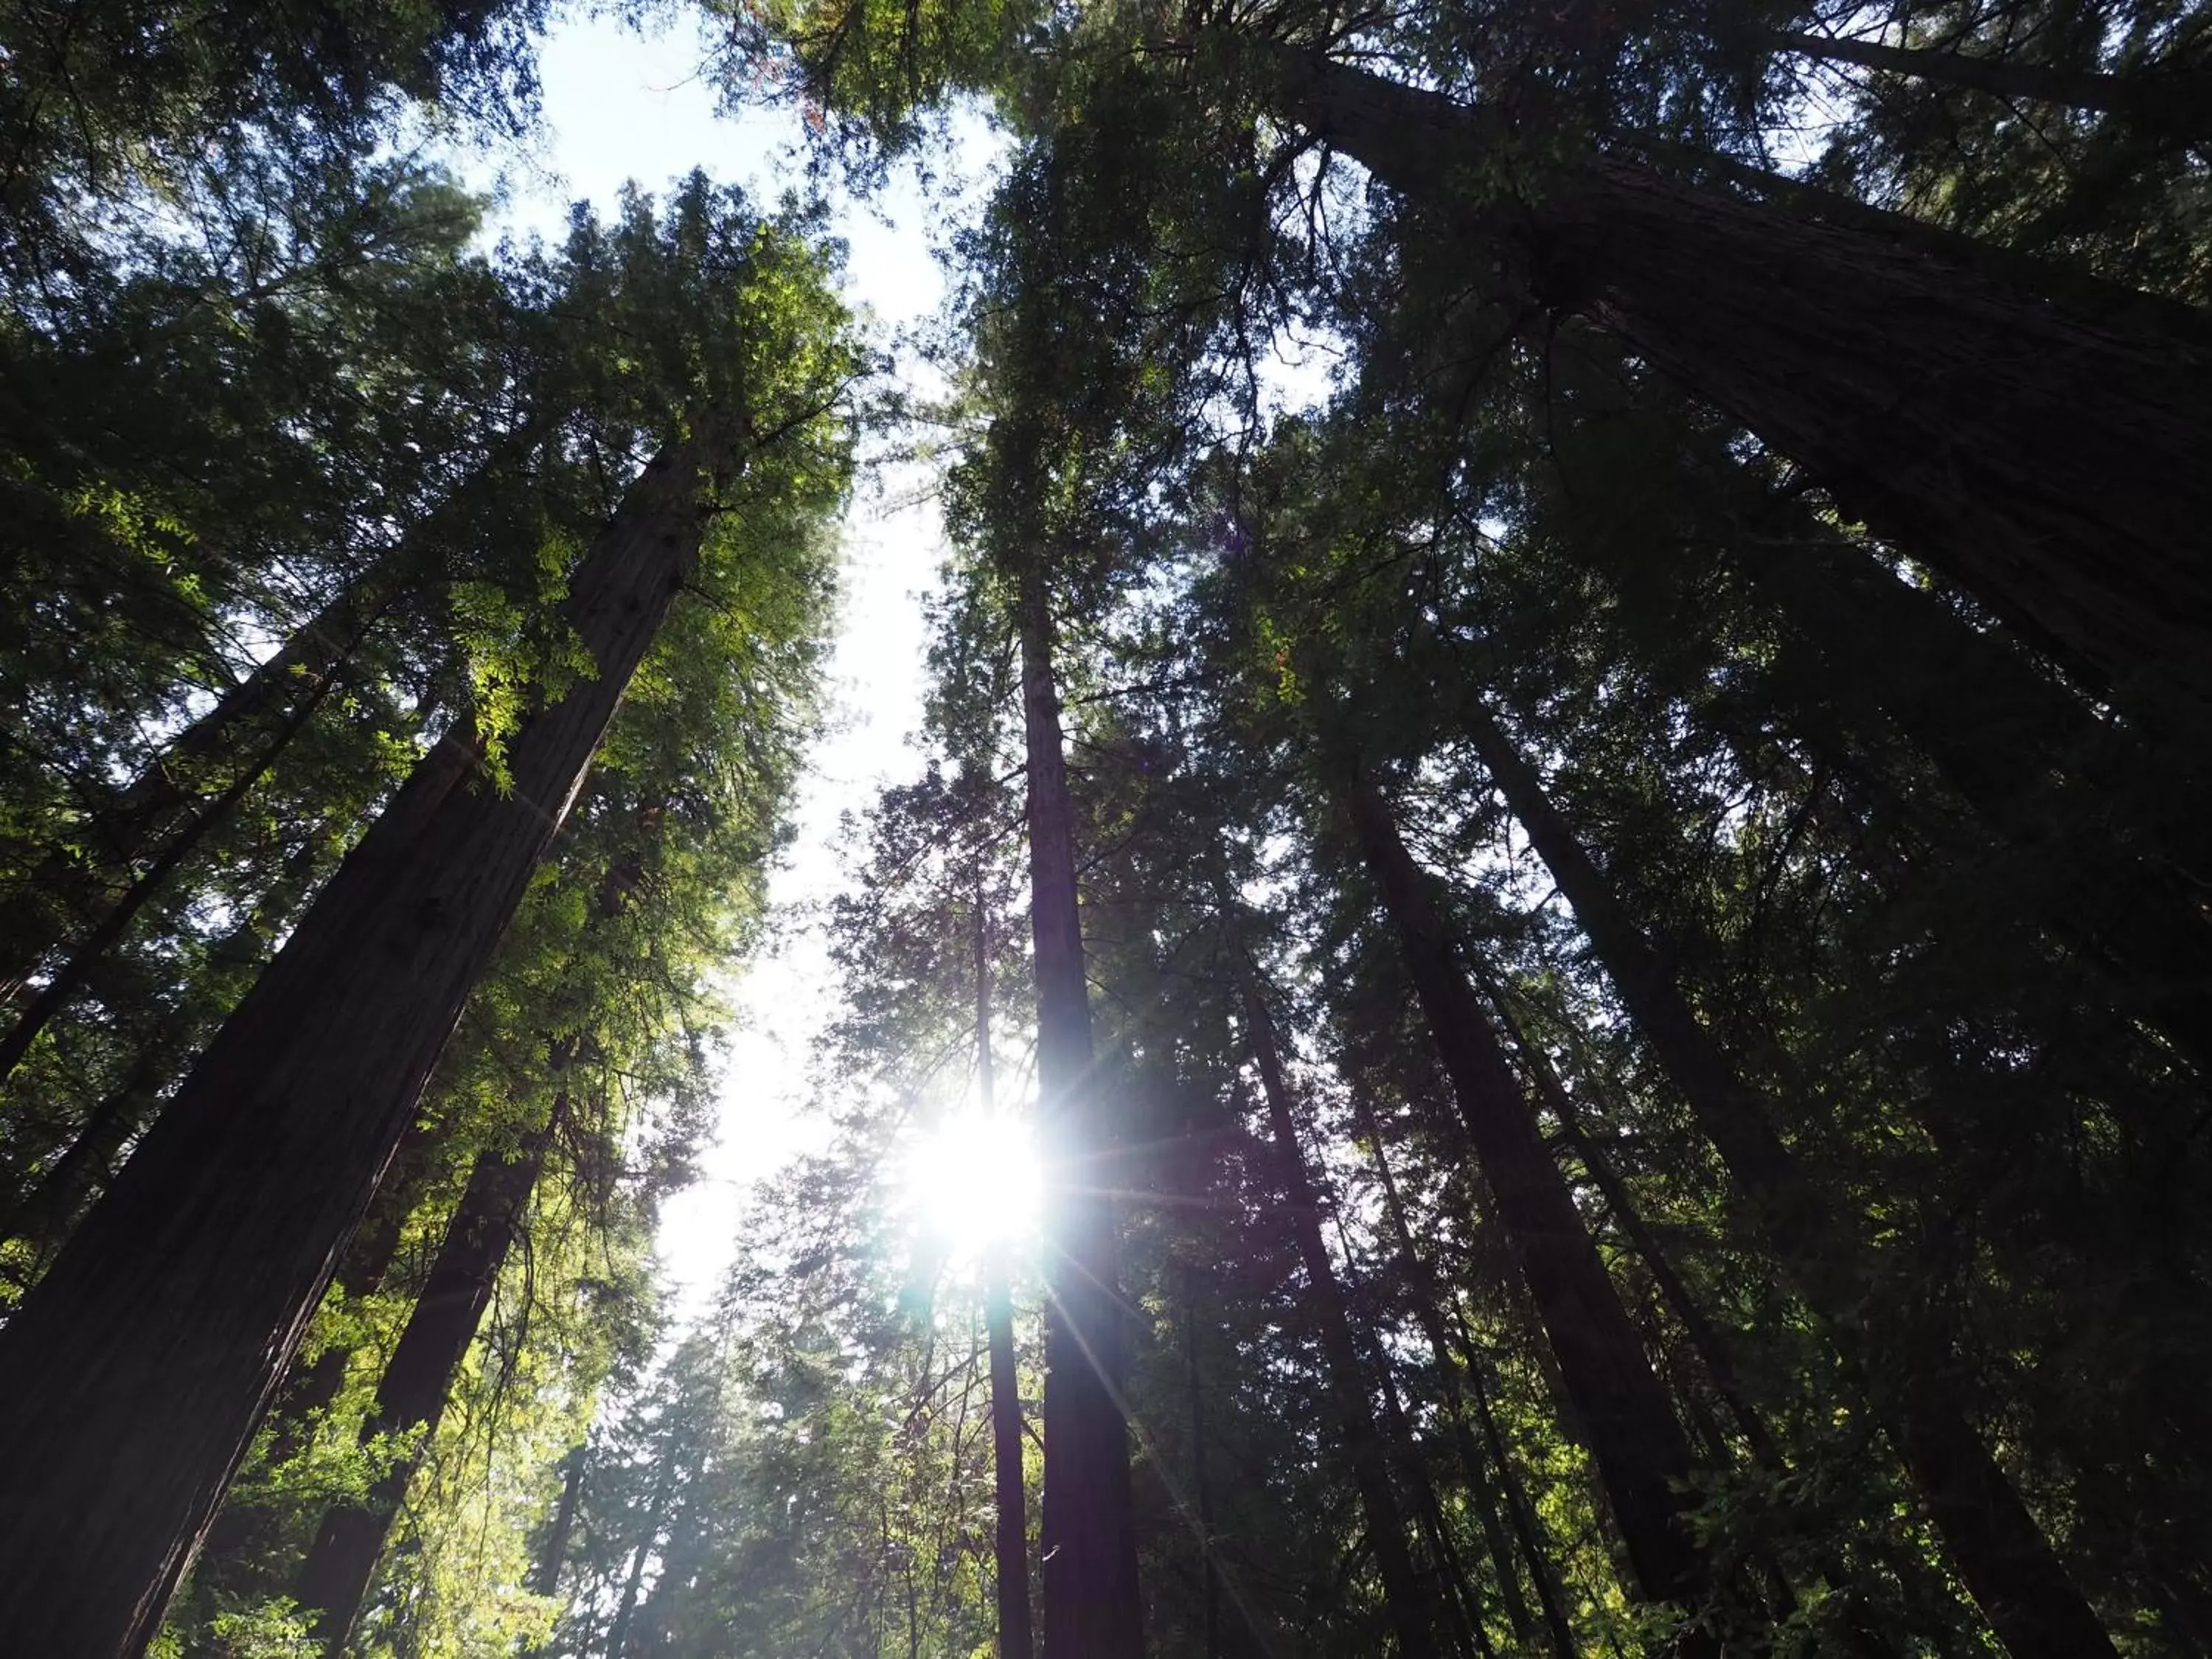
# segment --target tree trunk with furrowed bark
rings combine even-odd
[[[426,759],[323,891],[35,1291],[0,1334],[0,1626],[23,1650],[101,1659],[137,1652],[151,1636],[396,1146],[464,1003],[580,788],[592,756],[696,554],[707,518],[706,477],[737,459],[711,425],[647,467],[576,570],[564,611],[598,670],[525,722],[508,746],[510,790],[472,787],[472,753],[450,740]]]
[[[1096,1078],[1075,872],[1073,824],[1053,665],[1053,627],[1042,568],[1033,556],[1019,573],[1019,634],[1026,751],[1034,963],[1038,997],[1037,1069],[1047,1209],[1043,1507],[1042,1542],[1044,1659],[1138,1659],[1143,1641],[1128,1438],[1120,1395],[1125,1368],[1118,1209],[1112,1193],[1115,1139]]]
[[[1605,152],[1553,162],[1530,153],[1541,136],[1440,95],[1286,47],[1267,48],[1278,110],[1417,204],[1458,226],[1484,282],[1509,300],[1583,317],[1630,343],[1650,364],[1725,411],[1829,490],[1844,509],[1945,573],[2076,671],[2149,708],[2177,696],[2196,711],[2212,698],[2212,362],[2200,340],[2091,318],[2047,293],[1997,281],[1922,248],[1681,181]]]

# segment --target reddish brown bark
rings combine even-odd
[[[995,1589],[1000,1659],[1031,1659],[1034,1650],[1022,1418],[1010,1285],[1004,1253],[995,1251],[989,1267],[985,1310],[990,1377],[990,1408],[994,1443]],[[993,999],[986,907],[979,888],[975,906],[974,931],[978,1104],[988,1121],[995,1109],[995,1067],[992,1034]]]
[[[2177,694],[2197,702],[2212,696],[2212,373],[2192,340],[2081,316],[2047,294],[1996,282],[1917,247],[1683,182],[1609,154],[1558,165],[1516,200],[1470,188],[1470,181],[1526,168],[1532,137],[1436,94],[1286,48],[1273,57],[1282,112],[1411,199],[1457,223],[1502,293],[1558,313],[1577,313],[1627,341],[1651,364],[1726,411],[1832,492],[1844,508],[1937,567],[2059,653],[2152,705]]]
[[[1138,1659],[1143,1643],[1127,1432],[1120,1401],[1125,1364],[1118,1211],[1112,1194],[1115,1135],[1095,1079],[1074,860],[1073,823],[1053,668],[1053,630],[1043,570],[1033,556],[1020,573],[1019,613],[1030,860],[1033,957],[1038,998],[1039,1115],[1047,1210],[1042,1569],[1045,1659]]]
[[[131,1162],[0,1336],[0,1464],[9,1488],[0,1512],[0,1626],[30,1650],[100,1658],[135,1652],[150,1635],[393,1151],[460,1009],[581,783],[588,762],[695,555],[704,523],[702,471],[732,459],[703,436],[662,456],[638,480],[574,576],[565,611],[599,670],[526,722],[509,745],[510,791],[470,787],[465,745],[441,745],[354,851],[210,1048]]]

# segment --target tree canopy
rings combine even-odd
[[[819,163],[780,204],[696,173],[574,212],[563,240],[486,247],[477,203],[404,136],[531,144],[539,7],[18,6],[0,21],[0,486],[9,503],[0,674],[0,1651],[736,1659],[744,1655],[1260,1656],[2188,1656],[2210,1648],[2212,806],[2211,14],[2167,0],[1336,5],[719,0],[701,11],[728,99],[795,102]],[[763,940],[838,623],[839,523],[864,467],[918,459],[945,532],[913,768],[847,823],[807,1152],[729,1212],[736,1259],[702,1313],[666,1311],[653,1230],[722,1118],[731,970]],[[911,155],[969,167],[949,123],[980,106],[1006,147],[981,213],[950,230],[936,375],[897,387],[843,297],[832,216]]]

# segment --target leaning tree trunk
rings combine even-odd
[[[194,1050],[204,1032],[192,1010],[173,1008],[162,1015],[121,1085],[101,1099],[64,1151],[43,1169],[36,1182],[12,1203],[0,1206],[0,1241],[21,1237],[41,1265],[57,1252],[94,1198],[107,1185],[125,1148],[158,1113],[162,1089]],[[310,836],[289,860],[275,885],[207,952],[207,966],[236,972],[246,985],[262,965],[268,940],[288,923],[310,890],[317,864],[315,839]]]
[[[1778,1447],[1761,1413],[1751,1401],[1737,1365],[1733,1344],[1714,1327],[1661,1243],[1644,1219],[1637,1201],[1610,1159],[1583,1125],[1578,1105],[1540,1048],[1530,1040],[1493,986],[1489,990],[1501,1024],[1529,1079],[1558,1123],[1557,1135],[1581,1163],[1605,1201],[1608,1211],[1689,1340],[1690,1345],[1754,1458],[1781,1474],[1784,1470]]]
[[[1222,1653],[1220,1608],[1222,1581],[1218,1563],[1212,1490],[1206,1455],[1207,1435],[1194,1273],[1187,1263],[1181,1275],[1182,1338],[1191,1468],[1202,1565],[1202,1659],[1219,1659]]]
[[[1522,1648],[1534,1650],[1535,1629],[1521,1589],[1518,1569],[1498,1516],[1498,1497],[1488,1478],[1493,1468],[1542,1608],[1547,1634],[1556,1659],[1574,1659],[1577,1650],[1547,1552],[1523,1523],[1523,1502],[1502,1443],[1492,1436],[1489,1453],[1476,1446],[1467,1420],[1468,1402],[1451,1356],[1461,1349],[1449,1339],[1440,1311],[1441,1291],[1431,1263],[1419,1250],[1373,1112],[1364,1093],[1355,1088],[1352,1097],[1382,1188],[1385,1207],[1401,1271],[1412,1288],[1412,1307],[1444,1383],[1445,1405],[1509,1620]],[[1463,1348],[1471,1370],[1475,1362],[1471,1343]]]
[[[449,741],[424,762],[313,904],[45,1279],[0,1334],[0,1627],[25,1650],[99,1658],[136,1652],[150,1636],[396,1144],[465,1000],[579,790],[592,756],[694,558],[705,524],[703,473],[734,458],[703,434],[655,459],[575,572],[565,611],[598,670],[526,721],[509,744],[509,790],[468,787],[468,750]]]
[[[378,559],[167,744],[157,757],[100,809],[79,851],[50,850],[25,885],[40,902],[0,910],[0,1002],[17,994],[26,977],[76,928],[94,927],[137,887],[131,873],[168,855],[174,842],[205,834],[208,804],[224,791],[224,778],[252,769],[246,755],[257,732],[292,732],[291,711],[320,698],[396,605],[425,588],[437,589],[438,560],[445,540],[466,532],[467,517],[489,489],[529,456],[555,424],[556,410],[540,410],[500,441],[493,453]],[[257,769],[265,772],[275,757],[267,756]]]
[[[164,890],[178,869],[232,813],[274,766],[314,714],[333,683],[327,676],[294,708],[263,751],[212,799],[195,802],[191,817],[175,829],[154,860],[131,881],[87,935],[76,941],[49,979],[0,1038],[0,1080],[4,1080],[22,1062],[44,1030],[94,979],[144,907]]]
[[[1009,1272],[1005,1250],[994,1248],[990,1257],[985,1301],[994,1450],[996,1593],[999,1659],[1031,1659],[1034,1653],[1022,1418]],[[978,1103],[987,1122],[995,1111],[995,1068],[992,1034],[992,986],[986,908],[979,885],[975,903],[974,942]]]
[[[1780,51],[2005,98],[2112,113],[2147,132],[2181,138],[2212,134],[2212,72],[2190,67],[2110,74],[1944,50],[1895,46],[1863,40],[1779,30],[1764,38]]]
[[[1651,945],[1615,901],[1610,887],[1552,805],[1538,775],[1485,708],[1470,705],[1464,725],[1474,748],[1578,919],[1631,1016],[1721,1155],[1757,1223],[1806,1301],[1862,1371],[1876,1414],[1919,1489],[1962,1580],[2015,1659],[2113,1655],[2112,1643],[2014,1489],[1966,1419],[1948,1383],[1923,1363],[1901,1319],[1875,1299],[1867,1243],[1799,1165],[1775,1129],[1772,1103],[1743,1078],[1680,994]]]
[[[388,1165],[363,1222],[346,1247],[335,1281],[337,1291],[354,1304],[378,1293],[396,1259],[426,1179],[438,1169],[450,1121],[413,1123]],[[207,1530],[192,1575],[190,1594],[203,1601],[276,1594],[285,1586],[266,1569],[270,1538],[283,1525],[283,1512],[240,1501],[234,1487]],[[331,1342],[307,1364],[289,1364],[258,1433],[265,1467],[280,1468],[306,1450],[324,1416],[340,1396],[356,1347]]]
[[[164,878],[219,818],[210,805],[245,776],[250,785],[274,764],[282,741],[253,756],[240,752],[252,733],[272,727],[285,740],[297,729],[291,712],[319,700],[342,665],[357,647],[371,621],[350,591],[316,616],[174,738],[157,759],[114,797],[86,836],[88,851],[47,853],[25,884],[35,902],[9,905],[0,917],[0,1002],[16,994],[32,972],[81,924],[97,931],[116,908],[147,885],[131,872],[159,862]],[[232,771],[228,781],[219,776],[227,761]]]
[[[2052,299],[1860,230],[1796,218],[1768,205],[1673,179],[1604,153],[1553,168],[1526,201],[1474,197],[1466,181],[1527,167],[1530,136],[1439,94],[1285,48],[1272,56],[1282,113],[1362,163],[1394,190],[1457,222],[1510,299],[1587,317],[1803,468],[1849,511],[1951,576],[2057,653],[2154,709],[2178,695],[2195,705],[2212,697],[2212,369],[2200,344],[2083,318]]]
[[[532,1131],[511,1160],[501,1148],[480,1153],[416,1303],[379,1382],[375,1404],[359,1431],[364,1448],[380,1435],[411,1439],[410,1450],[390,1461],[359,1504],[342,1503],[325,1514],[295,1583],[294,1599],[313,1615],[313,1636],[335,1653],[347,1644],[405,1490],[446,1407],[451,1387],[492,1299],[500,1272],[520,1227],[566,1103],[557,1097],[546,1123]]]
[[[1318,1198],[1309,1176],[1273,1025],[1249,964],[1236,963],[1248,1045],[1258,1070],[1291,1230],[1306,1277],[1344,1449],[1366,1523],[1366,1537],[1382,1581],[1386,1614],[1405,1659],[1436,1654],[1434,1612],[1408,1547],[1406,1522],[1391,1482],[1389,1453],[1375,1417],[1344,1295],[1322,1233]]]
[[[1828,669],[1822,684],[1856,686],[1915,745],[2000,842],[2039,857],[2051,878],[2033,902],[2054,934],[2070,949],[2106,963],[2136,1006],[2212,1078],[2212,933],[2201,901],[2212,858],[2197,791],[2172,787],[2178,769],[2126,731],[2102,723],[2061,685],[2041,678],[2001,640],[1978,632],[1852,548],[1815,534],[1782,548],[1743,538],[1735,556]],[[2161,772],[2170,786],[2138,837],[2095,836],[2091,857],[2056,843],[2063,825],[2092,813],[2100,791],[2130,789]],[[1867,641],[1884,641],[1881,661],[1865,660]]]
[[[562,1490],[547,1534],[533,1562],[526,1584],[537,1595],[550,1597],[556,1591],[565,1564],[582,1492],[582,1484],[586,1466],[586,1444],[579,1443],[563,1458]]]
[[[97,1191],[106,1182],[125,1148],[159,1108],[161,1090],[174,1060],[159,1044],[140,1057],[120,1085],[104,1096],[67,1146],[40,1174],[36,1182],[15,1201],[0,1209],[0,1243],[20,1238],[27,1243],[35,1261],[46,1261],[69,1234]]]
[[[1406,1412],[1391,1355],[1371,1328],[1364,1340],[1372,1373],[1377,1380],[1383,1412],[1382,1425],[1389,1437],[1393,1461],[1413,1505],[1420,1532],[1433,1563],[1454,1651],[1492,1659],[1495,1653],[1484,1625],[1482,1604],[1463,1557],[1455,1543],[1432,1476],[1432,1464]]]
[[[1042,563],[1032,556],[1020,573],[1019,605],[1034,963],[1038,999],[1038,1087],[1047,1206],[1042,1565],[1045,1659],[1136,1659],[1142,1650],[1141,1619],[1127,1431],[1119,1401],[1125,1368],[1116,1205],[1111,1193],[1115,1139],[1095,1077],[1075,872],[1073,825],[1052,659],[1053,629]]]
[[[1588,1433],[1599,1477],[1626,1548],[1635,1584],[1643,1595],[1696,1609],[1723,1589],[1687,1528],[1687,1488],[1697,1467],[1689,1445],[1540,1131],[1534,1110],[1513,1075],[1431,894],[1428,879],[1413,861],[1376,786],[1346,757],[1337,782],[1340,800],[1396,935],[1399,950],[1460,1106],[1471,1143],[1547,1333],[1568,1399]]]

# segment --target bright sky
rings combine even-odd
[[[809,1047],[834,1002],[835,988],[814,912],[841,884],[836,848],[842,814],[868,805],[882,786],[918,769],[906,738],[921,722],[925,641],[920,595],[933,586],[945,549],[934,503],[904,504],[918,480],[896,473],[866,478],[845,523],[845,596],[832,671],[840,719],[811,757],[797,802],[797,842],[770,883],[781,943],[747,968],[736,986],[744,1019],[721,1091],[720,1132],[702,1158],[703,1180],[667,1204],[659,1244],[680,1315],[699,1310],[728,1265],[746,1192],[814,1139],[814,1122],[801,1116]],[[646,37],[605,19],[571,17],[556,26],[540,54],[545,125],[534,161],[510,174],[493,230],[560,236],[569,202],[587,198],[610,217],[626,180],[656,191],[696,166],[771,203],[800,177],[799,119],[787,108],[718,114],[714,90],[698,74],[704,51],[690,19]],[[872,313],[884,337],[929,317],[946,292],[931,247],[964,213],[940,179],[927,198],[904,173],[867,205],[841,205],[836,228],[849,244],[848,300]],[[962,171],[981,175],[998,153],[996,143],[980,121],[959,131]]]

